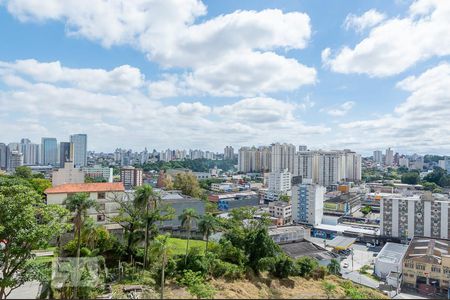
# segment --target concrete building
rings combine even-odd
[[[415,237],[410,243],[407,251],[403,259],[403,266],[402,287],[417,289],[421,293],[432,295],[437,292],[442,292],[446,294],[449,288],[450,272],[450,241],[446,239],[436,239],[419,237]]]
[[[404,167],[409,168],[409,159],[406,157],[400,157],[399,160],[399,165],[400,167]]]
[[[382,279],[386,279],[390,273],[401,273],[402,271],[403,258],[408,248],[408,245],[401,244],[388,242],[384,246],[380,252],[379,252],[374,261],[374,272],[377,277]]]
[[[41,163],[42,165],[46,165],[57,166],[58,155],[57,142],[56,138],[49,138],[45,137],[41,139]]]
[[[241,147],[238,152],[238,168],[239,172],[247,173],[258,172],[263,172],[271,169],[271,162],[272,156],[270,148],[262,146],[258,148],[254,147]]]
[[[118,225],[114,222],[111,222],[111,218],[118,215],[119,211],[119,206],[116,202],[116,200],[126,200],[125,188],[121,182],[115,183],[89,183],[67,184],[60,185],[47,189],[44,193],[46,194],[47,204],[55,204],[63,206],[66,198],[70,195],[76,193],[88,193],[91,199],[95,200],[97,207],[89,209],[87,213],[89,217],[90,217],[98,224],[104,225],[108,229],[116,229]]]
[[[392,166],[394,162],[394,152],[391,148],[387,148],[389,149],[386,149],[385,156],[385,165],[388,166]]]
[[[373,161],[376,163],[382,164],[383,160],[383,156],[382,151],[378,150],[375,150],[373,153]]]
[[[310,229],[303,226],[298,225],[294,226],[290,226],[274,228],[269,228],[268,232],[273,241],[278,244],[283,244],[304,241],[310,237]]]
[[[292,187],[292,194],[291,199],[293,220],[298,223],[302,223],[311,225],[315,226],[320,224],[323,216],[323,209],[324,195],[326,191],[325,187],[315,184],[302,184],[300,185],[296,185]]]
[[[278,192],[276,193],[283,194],[287,194],[291,189],[291,174],[288,170],[288,169],[278,171],[270,172],[268,178],[268,187],[269,191]]]
[[[226,160],[230,160],[234,159],[234,148],[231,146],[226,146],[224,149],[224,159]]]
[[[163,222],[164,227],[181,227],[181,222],[178,217],[181,215],[186,208],[192,208],[196,211],[199,216],[205,215],[205,207],[206,203],[204,201],[184,195],[177,191],[161,191],[161,202],[163,205],[167,205],[171,207],[175,210],[174,217],[172,220],[168,220]],[[197,227],[197,223],[194,223],[193,229],[195,230]]]
[[[228,193],[220,194],[212,194],[208,196],[208,200],[212,202],[217,203],[218,209],[222,211],[226,211],[235,208],[250,206],[257,206],[261,203],[257,193],[253,191],[243,191],[241,192]]]
[[[60,163],[60,167],[64,167],[65,163],[68,162],[73,162],[73,144],[69,142],[60,142],[60,146],[59,157],[60,157],[59,161]]]
[[[23,165],[23,154],[18,151],[14,150],[12,152],[11,150],[9,157],[8,168],[6,168],[10,171],[15,171],[16,168]]]
[[[291,223],[292,221],[292,208],[291,204],[286,202],[280,201],[276,201],[274,202],[270,202],[269,205],[269,213],[271,217],[274,217],[280,219],[282,225],[286,225]]]
[[[113,168],[105,167],[104,167],[100,165],[95,165],[91,167],[83,167],[82,169],[86,176],[88,176],[95,179],[102,179],[108,182],[113,182]]]
[[[73,155],[73,161],[74,165],[78,167],[82,167],[87,166],[87,135],[85,134],[75,134],[70,136],[70,141],[73,145],[73,152],[72,157]]]
[[[75,168],[73,163],[71,162],[66,162],[64,166],[64,168],[60,168],[58,169],[53,171],[52,176],[52,186],[58,186],[64,184],[69,184],[71,183],[76,184],[80,184],[85,182],[85,173],[79,168]]]
[[[271,172],[278,172],[287,169],[291,174],[294,170],[294,161],[296,150],[295,145],[291,144],[285,144],[275,143],[270,146],[271,152]]]
[[[143,182],[143,173],[142,169],[136,168],[129,166],[127,167],[123,167],[120,172],[120,179],[122,183],[123,183],[126,190],[130,190],[136,188],[134,187],[142,186]]]
[[[3,143],[0,143],[0,170],[6,170],[7,168],[8,157],[7,152],[7,145]]]
[[[422,194],[414,194],[410,191],[403,194],[398,194],[384,195],[380,200],[380,225],[381,235],[403,239],[419,236],[448,239],[450,234],[449,212],[450,208],[448,195],[440,194],[431,194],[431,192],[425,192]]]
[[[23,164],[28,166],[33,165],[38,165],[39,163],[39,145],[37,144],[33,144],[29,139],[25,138],[24,137],[21,141],[20,146],[20,151],[23,155]]]

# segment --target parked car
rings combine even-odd
[[[349,265],[346,261],[343,265],[343,268],[348,268],[349,266]]]

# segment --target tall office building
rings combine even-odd
[[[301,176],[303,180],[304,179],[313,179],[313,169],[315,166],[315,160],[316,152],[310,151],[300,151],[302,152],[298,152],[295,156],[294,165],[294,170],[293,175],[296,176]]]
[[[46,138],[46,137],[41,139],[41,164],[44,165],[49,165],[56,166],[57,164],[57,142],[56,138]]]
[[[385,156],[385,165],[388,166],[392,166],[394,162],[394,152],[391,148],[387,148],[389,149],[386,149]]]
[[[356,153],[349,150],[344,150],[342,157],[343,160],[345,165],[344,176],[343,178],[347,181],[351,181],[355,182],[361,181],[362,174],[362,170],[361,155]]]
[[[234,157],[234,148],[231,146],[226,146],[224,149],[224,159],[229,160],[233,159]]]
[[[298,150],[299,152],[303,151],[307,151],[308,150],[306,145],[299,145]]]
[[[310,182],[305,184],[295,185],[292,188],[291,202],[292,208],[292,216],[294,221],[315,226],[320,224],[322,220],[323,214],[323,209],[324,195],[326,191],[325,187],[319,185],[309,183],[311,182],[310,180],[305,181]]]
[[[24,138],[22,139],[21,140],[20,147],[20,151],[23,155],[23,164],[31,166],[32,165],[38,165],[39,163],[39,145],[37,144],[33,144],[29,139],[25,138]]]
[[[87,166],[87,135],[85,134],[75,134],[70,136],[70,141],[73,145],[73,154],[72,154],[74,165],[77,167],[82,167]]]
[[[262,172],[270,170],[272,157],[271,152],[269,147],[265,147],[263,146],[258,148],[254,147],[241,147],[238,152],[238,170],[245,173]]]
[[[271,145],[271,153],[272,157],[271,162],[271,172],[277,172],[281,171],[285,169],[292,173],[294,170],[294,161],[296,150],[295,145],[291,144],[285,144],[276,143]]]
[[[377,150],[373,152],[373,159],[375,163],[377,163],[381,164],[383,161],[383,156],[382,151],[378,150]]]
[[[271,172],[269,173],[268,182],[268,187],[269,191],[276,192],[280,194],[285,194],[289,191],[291,190],[291,179],[292,177],[290,172],[286,169],[281,171],[275,172]]]
[[[73,151],[73,144],[69,142],[60,142],[60,147],[59,154],[60,158],[59,160],[61,169],[62,168],[64,168],[66,162],[73,162],[73,155],[72,157]]]
[[[7,145],[3,143],[0,143],[0,170],[6,170],[7,168],[8,157],[7,154]]]
[[[130,190],[143,184],[143,173],[142,169],[132,167],[128,166],[130,167],[123,167],[120,172],[120,178],[122,183],[123,183],[126,190]]]

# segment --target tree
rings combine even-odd
[[[76,237],[77,244],[76,263],[75,267],[76,275],[76,282],[78,282],[79,272],[78,268],[79,266],[79,262],[81,246],[81,233],[85,222],[87,217],[87,210],[95,206],[95,200],[89,198],[89,193],[76,193],[69,196],[65,199],[64,203],[66,207],[70,212],[74,213],[74,219],[73,217],[74,225],[74,237]],[[77,298],[78,287],[76,283],[74,290],[74,298]]]
[[[184,270],[184,274],[179,281],[180,285],[186,286],[190,294],[197,297],[197,299],[212,299],[215,293],[215,291],[209,284],[205,282],[205,280],[199,272],[194,272],[191,270]]]
[[[135,191],[135,198],[134,200],[136,207],[145,209],[145,233],[144,231],[145,237],[144,262],[143,265],[145,269],[147,265],[148,258],[149,236],[149,231],[152,224],[154,220],[153,215],[150,210],[153,212],[156,210],[159,203],[159,199],[155,193],[150,185],[144,185],[140,187]]]
[[[255,272],[259,272],[259,261],[264,258],[269,257],[275,257],[280,251],[279,247],[271,238],[268,233],[267,227],[261,224],[250,231],[247,235],[244,246],[245,251],[248,257],[248,261],[250,266]]]
[[[290,197],[287,195],[281,195],[279,198],[279,200],[285,202],[289,203],[290,201]]]
[[[202,189],[201,189],[198,181],[195,175],[191,173],[181,172],[183,173],[180,173],[176,174],[173,186],[176,190],[177,189],[181,190],[183,194],[196,198],[200,198],[202,194]]]
[[[367,205],[364,207],[360,209],[362,210],[360,210],[364,215],[365,216],[371,212],[372,212],[372,207]]]
[[[208,249],[209,238],[212,233],[216,232],[218,228],[218,224],[217,220],[213,215],[209,214],[204,214],[201,218],[198,224],[198,228],[202,233],[205,238],[206,238],[205,253],[209,250]]]
[[[407,184],[418,184],[418,183],[420,180],[420,175],[416,172],[407,172],[409,173],[404,173],[401,177],[401,182]]]
[[[15,170],[14,175],[17,177],[25,179],[29,179],[33,177],[31,168],[27,166],[17,166]]]
[[[170,252],[169,235],[158,235],[154,240],[151,250],[152,255],[153,255],[160,258],[161,260],[161,299],[165,298],[164,297],[165,274],[165,269],[167,262],[168,257],[170,254]]]
[[[45,196],[44,191],[52,186],[52,184],[49,180],[41,178],[33,178],[29,180],[29,181],[32,187],[43,197]]]
[[[437,184],[438,186],[442,177],[446,175],[446,170],[443,169],[439,167],[435,167],[432,172],[428,174],[424,177],[424,181]]]
[[[297,275],[301,276],[302,277],[310,277],[315,269],[318,267],[318,262],[312,258],[310,257],[305,256],[300,258],[296,260],[295,265]]]
[[[68,229],[67,224],[63,221],[68,213],[64,208],[56,205],[46,205],[42,200],[41,196],[30,188],[16,185],[14,186],[0,186],[0,241],[5,245],[0,254],[0,299],[5,299],[12,291],[27,281],[33,279],[35,274],[33,266],[29,261],[33,257],[32,250],[37,249],[41,249],[47,247],[49,241],[63,233]]]
[[[325,292],[327,296],[327,299],[330,299],[331,295],[332,296],[336,289],[336,285],[328,281],[323,281],[322,285]]]
[[[337,275],[340,273],[340,264],[338,260],[334,259],[332,259],[328,265],[327,267],[330,274]]]
[[[199,217],[195,209],[191,208],[188,208],[184,209],[182,214],[179,217],[180,222],[181,220],[181,225],[187,232],[186,253],[185,260],[185,264],[187,263],[187,259],[189,246],[189,243],[191,235],[191,231],[194,224],[193,224]]]

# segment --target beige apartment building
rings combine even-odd
[[[444,292],[448,291],[450,278],[450,240],[426,238],[427,237],[416,237],[411,241],[403,260],[403,269],[402,288],[410,288],[417,289],[426,294],[432,294],[438,292]]]
[[[64,184],[49,188],[45,192],[47,200],[47,204],[55,204],[63,206],[66,198],[71,195],[77,193],[88,193],[91,199],[95,200],[97,207],[88,210],[88,214],[98,225],[103,225],[110,230],[118,228],[118,225],[109,219],[118,214],[119,205],[114,201],[117,199],[125,199],[126,196],[124,186],[122,182],[116,182],[114,183],[86,183]]]

